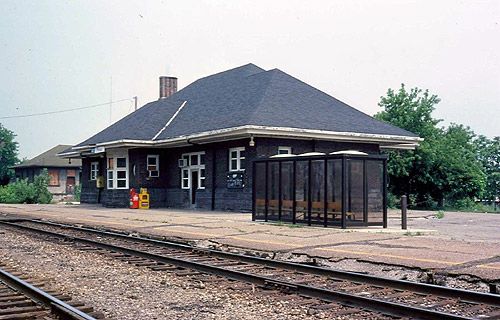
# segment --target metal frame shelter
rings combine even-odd
[[[279,221],[312,225],[334,226],[345,228],[352,226],[378,226],[387,227],[387,157],[382,155],[328,154],[330,155],[310,155],[288,156],[253,161],[252,220]]]

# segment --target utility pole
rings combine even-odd
[[[136,96],[133,97],[134,101],[134,105],[135,109],[134,109],[136,112],[138,105],[138,97]]]

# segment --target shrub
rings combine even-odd
[[[81,184],[80,184],[76,186],[75,185],[74,194],[74,200],[78,202],[80,201],[81,193]]]
[[[443,219],[445,215],[444,211],[440,210],[435,214],[435,217],[438,219]]]
[[[33,183],[29,183],[27,179],[19,180],[2,187],[0,187],[0,203],[44,203],[42,204],[50,203],[52,199],[52,194],[48,190],[48,183],[50,179],[45,168],[40,175],[36,176]]]
[[[493,206],[495,205],[485,205],[481,203],[476,203],[473,199],[467,198],[463,199],[460,199],[455,201],[450,205],[450,209],[453,210],[461,211],[478,212],[497,212],[497,209]]]
[[[390,192],[388,192],[387,195],[387,204],[389,208],[393,209],[400,208],[400,198]]]
[[[34,202],[37,203],[47,204],[51,202],[53,197],[51,193],[49,192],[48,187],[50,179],[49,175],[48,174],[47,169],[43,169],[40,175],[35,176],[33,184],[34,191],[35,193]]]
[[[9,184],[1,188],[0,195],[0,202],[5,203],[33,203],[35,196],[35,192],[32,184],[28,183],[27,179],[23,179],[25,180],[20,180]]]

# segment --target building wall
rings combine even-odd
[[[99,157],[85,158],[82,159],[82,166],[81,183],[82,187],[81,191],[80,200],[83,203],[101,203],[102,194],[106,189],[98,189],[95,180],[90,180],[90,164],[95,161],[99,162],[99,174],[105,177],[106,173],[105,167],[106,163],[105,156],[101,157],[97,156]]]
[[[212,198],[214,199],[213,206],[215,210],[240,211],[251,211],[252,205],[252,161],[261,158],[265,158],[277,154],[279,146],[292,147],[292,153],[297,154],[314,151],[329,153],[335,151],[351,149],[378,154],[379,148],[378,144],[367,144],[290,139],[264,138],[255,138],[255,147],[249,147],[249,139],[236,140],[210,144],[196,145],[187,147],[167,149],[155,148],[141,148],[129,149],[129,188],[134,188],[138,191],[142,187],[147,187],[150,194],[151,207],[164,207],[212,209]],[[106,178],[106,158],[83,158],[82,185],[81,201],[88,203],[101,203],[105,206],[114,207],[128,207],[129,195],[129,190],[117,190],[97,189],[94,181],[90,181],[90,162],[99,160],[100,166],[100,174]],[[181,189],[181,170],[178,166],[178,161],[184,153],[197,152],[205,150],[205,189],[196,190],[196,206],[190,204],[190,190]],[[245,147],[246,159],[246,169],[244,175],[244,188],[238,189],[228,189],[227,184],[227,177],[229,169],[229,149],[234,147]],[[159,155],[159,177],[149,177],[146,165],[147,155]]]
[[[58,176],[59,180],[58,185],[49,185],[48,188],[49,192],[53,194],[53,200],[61,200],[68,195],[66,191],[67,184],[68,170],[75,170],[75,186],[79,185],[80,181],[80,168],[76,167],[49,167],[45,168],[39,167],[25,167],[21,168],[15,168],[16,178],[21,179],[28,179],[29,182],[33,182],[35,176],[40,175],[43,169],[46,169],[51,171],[54,170],[58,172]]]

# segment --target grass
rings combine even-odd
[[[274,222],[270,223],[270,225],[279,226],[285,226],[291,228],[301,228],[304,226],[299,224],[294,224],[286,222],[280,221],[276,221],[278,222]]]
[[[421,236],[424,234],[420,232],[419,231],[415,232],[413,232],[407,231],[407,232],[403,234],[406,236]]]
[[[439,210],[435,215],[436,218],[439,219],[443,219],[445,215],[444,211],[443,210]]]

